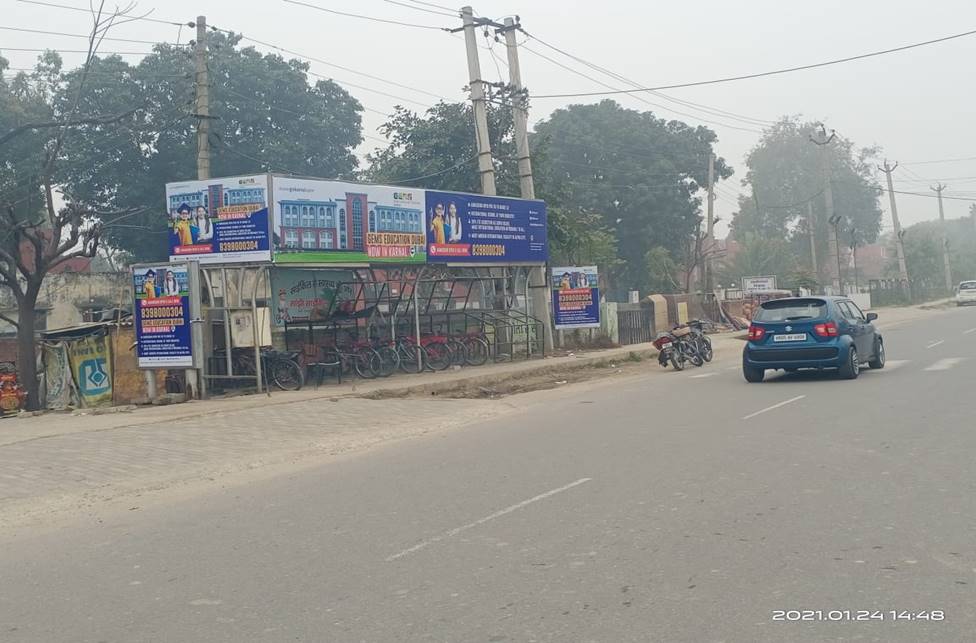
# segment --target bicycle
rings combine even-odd
[[[354,371],[360,377],[364,379],[374,379],[379,376],[383,369],[381,355],[367,343],[357,343],[352,346],[351,350],[342,348],[337,345],[328,346],[323,349],[323,361],[327,362],[338,363],[343,374],[347,375]]]
[[[284,352],[269,348],[261,348],[261,359],[262,381],[266,387],[272,383],[281,390],[294,391],[301,389],[304,385],[305,381],[303,370],[299,362],[299,353],[295,351]],[[249,375],[256,374],[256,362],[253,349],[232,349],[232,356],[234,372],[240,375]],[[221,351],[215,351],[215,357],[225,356],[227,352]]]

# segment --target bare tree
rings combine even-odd
[[[103,0],[91,12],[92,23],[85,60],[78,73],[76,86],[64,109],[55,111],[55,119],[22,124],[0,135],[0,146],[27,132],[45,132],[36,152],[44,158],[38,173],[32,177],[28,190],[32,195],[39,190],[43,197],[40,207],[20,207],[23,201],[6,198],[0,204],[0,223],[6,230],[0,241],[0,288],[8,288],[17,304],[18,312],[16,321],[5,315],[3,319],[17,327],[18,368],[21,381],[28,393],[28,409],[40,407],[35,331],[37,302],[45,276],[71,259],[95,257],[98,247],[104,218],[126,213],[103,213],[73,201],[66,195],[66,203],[59,208],[55,196],[58,189],[55,177],[68,137],[89,125],[104,125],[127,116],[104,117],[78,113],[99,48],[110,28],[137,18],[129,16],[135,5],[106,12]]]

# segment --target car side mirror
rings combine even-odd
[[[869,323],[874,321],[878,319],[878,314],[873,312],[868,312],[866,315],[866,319]]]

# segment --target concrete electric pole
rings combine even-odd
[[[952,277],[945,220],[943,204],[943,191],[947,186],[940,183],[930,189],[937,193],[938,197],[939,214],[942,243],[942,249],[945,277],[946,293],[951,293],[954,289]]]
[[[521,77],[516,32],[520,26],[512,17],[504,18],[504,26],[497,30],[504,33],[510,77],[509,82],[513,91],[513,118],[521,197],[527,199],[535,199],[534,185],[527,128],[528,124],[527,97],[523,95],[523,86]],[[549,286],[547,276],[547,265],[530,268],[528,284],[531,298],[533,315],[543,323],[545,350],[552,350],[553,344],[550,322]]]
[[[209,140],[210,123],[209,104],[209,82],[207,64],[206,27],[206,16],[198,16],[196,20],[196,39],[194,48],[195,60],[195,94],[196,98],[195,113],[197,120],[197,179],[210,179],[210,163]]]
[[[705,275],[703,291],[706,297],[710,296],[714,293],[713,276],[713,260],[715,240],[714,235],[714,207],[715,195],[714,191],[715,185],[715,154],[710,152],[708,160],[707,212],[706,225],[706,237],[704,250],[705,254],[705,264],[704,269]]]
[[[903,236],[897,211],[896,200],[893,184],[892,174],[899,164],[890,165],[887,158],[882,166],[878,168],[886,174],[893,228],[896,244],[896,253],[899,269],[899,278],[903,284],[907,284],[909,279],[908,274],[903,241]]]
[[[807,224],[810,236],[811,263],[812,271],[818,282],[820,282],[820,275],[817,256],[816,241],[816,225],[812,201],[807,201]]]
[[[843,217],[835,217],[831,180],[831,171],[827,147],[837,135],[832,129],[829,134],[822,122],[817,136],[811,136],[810,140],[820,148],[824,192],[826,212],[828,218],[830,239],[829,240],[830,260],[828,270],[836,271],[832,277],[832,286],[836,294],[842,294],[839,254],[839,247],[837,235],[837,225]]]
[[[478,153],[478,163],[482,189],[482,193],[488,195],[496,195],[496,188],[492,154],[490,145],[484,82],[481,76],[480,63],[478,55],[473,10],[470,6],[466,6],[461,9],[469,75],[470,91],[476,130],[476,142]]]

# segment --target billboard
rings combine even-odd
[[[554,267],[551,271],[551,281],[554,322],[555,328],[561,330],[565,329],[596,328],[600,327],[600,300],[597,266],[586,266],[584,267]]]
[[[463,193],[440,192],[428,190],[426,196],[427,258],[429,263],[545,263],[548,259],[546,207],[542,201],[509,198]]]
[[[191,258],[201,263],[254,262],[266,262],[271,260],[270,220],[268,206],[268,175],[253,175],[171,183],[166,185],[167,212],[169,233],[169,255],[171,261]]]
[[[426,239],[424,221],[424,191],[420,189],[370,185],[333,181],[276,176],[273,181],[273,198],[275,244],[274,261],[279,264],[308,263],[370,264],[375,263],[424,263],[426,259]]]
[[[133,276],[135,324],[138,364],[140,368],[194,367],[190,318],[190,280],[189,269],[186,264],[170,264],[168,265],[133,267]]]
[[[336,269],[322,270],[292,269],[284,268],[272,271],[272,304],[274,325],[280,327],[288,323],[323,320],[330,318],[330,313],[339,309],[342,302],[355,302],[354,276],[352,271]]]

